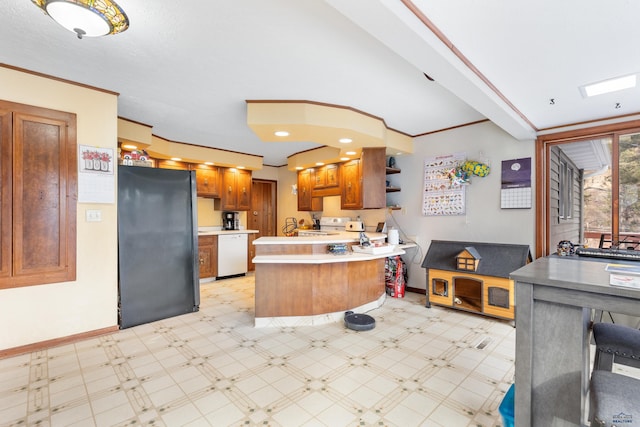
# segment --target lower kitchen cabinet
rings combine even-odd
[[[216,277],[218,273],[217,257],[218,241],[218,236],[212,235],[207,235],[198,237],[198,253],[200,269],[199,274],[200,279],[214,277]]]

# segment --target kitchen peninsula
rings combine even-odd
[[[262,237],[254,241],[256,256],[253,260],[255,267],[255,326],[298,326],[322,324],[341,320],[347,310],[362,312],[381,306],[385,298],[385,257],[400,255],[406,253],[396,246],[391,252],[373,254],[348,251],[345,255],[328,253],[327,245],[345,243],[350,248],[359,243],[359,233],[340,232],[328,235],[289,237]],[[385,233],[365,233],[372,242],[384,240]]]

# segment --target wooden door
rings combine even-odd
[[[264,236],[276,236],[276,200],[277,184],[275,181],[261,180],[253,180],[251,191],[251,208],[248,214],[248,229],[259,230],[259,233],[249,235],[248,254],[248,263],[249,271],[255,270],[255,267],[251,261],[255,255],[255,250],[252,243],[256,238]]]

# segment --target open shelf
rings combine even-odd
[[[396,174],[401,173],[401,169],[397,168],[386,167],[386,174],[388,175],[392,174]]]
[[[386,187],[386,192],[388,193],[393,192],[397,192],[401,191],[401,188],[397,187],[395,187],[389,186],[391,187]]]

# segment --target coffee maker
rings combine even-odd
[[[224,230],[239,230],[239,212],[227,211],[222,211],[222,224]]]

